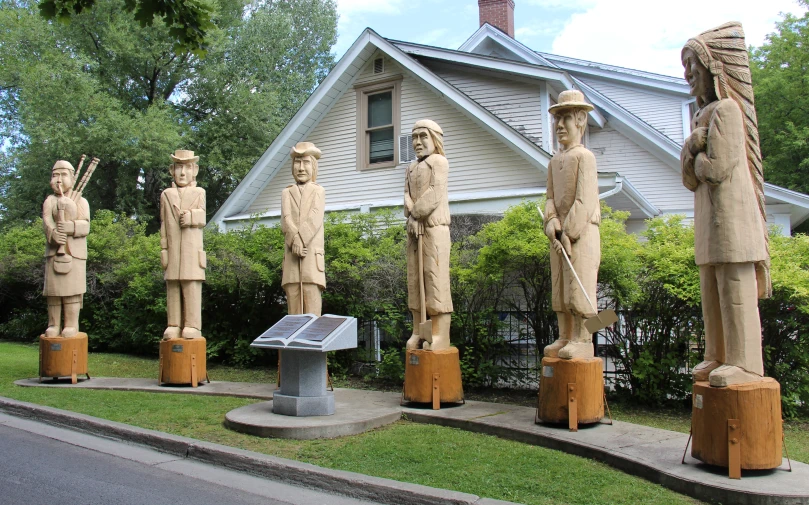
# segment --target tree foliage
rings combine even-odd
[[[169,29],[169,33],[175,41],[174,47],[177,51],[190,50],[203,55],[207,47],[207,36],[209,31],[214,28],[212,17],[215,11],[214,4],[204,0],[125,0],[124,4],[126,11],[131,12],[142,27],[153,26],[155,18],[162,18]],[[40,13],[47,19],[56,19],[67,22],[74,16],[94,7],[96,0],[42,0],[39,4]]]
[[[160,192],[170,184],[168,155],[178,148],[192,149],[201,155],[199,183],[206,188],[209,216],[220,206],[334,63],[330,50],[336,38],[336,8],[333,0],[235,1],[213,4],[212,27],[205,35],[210,45],[205,57],[175,47],[171,28],[160,20],[142,27],[125,0],[97,0],[91,8],[72,15],[70,24],[45,22],[32,0],[11,0],[0,5],[0,133],[6,141],[0,156],[0,221],[4,224],[33,219],[48,191],[49,169],[57,159],[77,160],[82,152],[102,159],[86,194],[92,208],[112,210],[147,222],[150,230],[156,229]]]
[[[765,177],[767,181],[809,195],[809,111],[809,12],[800,16],[785,14],[783,19],[776,24],[776,31],[768,36],[766,42],[760,47],[751,49],[751,66],[758,118],[761,148],[764,161]],[[809,6],[805,0],[800,0],[804,7]]]

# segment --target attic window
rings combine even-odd
[[[384,59],[382,58],[378,58],[374,60],[374,63],[373,74],[382,74],[384,71]]]
[[[359,170],[371,168],[390,168],[396,166],[399,162],[399,144],[398,140],[400,127],[400,91],[401,77],[394,80],[388,80],[357,87],[357,164]]]

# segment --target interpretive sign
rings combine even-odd
[[[279,339],[284,340],[289,338],[314,318],[317,317],[313,315],[287,315],[257,338],[260,339]]]
[[[314,321],[295,336],[295,340],[323,341],[326,338],[346,320],[346,318],[340,317],[321,317]]]
[[[253,341],[251,346],[268,348],[308,350],[322,352],[342,349],[355,348],[357,344],[357,338],[356,319],[348,316],[339,316],[327,314],[320,317],[310,314],[286,316]]]

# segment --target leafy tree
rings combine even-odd
[[[751,65],[762,153],[764,161],[765,180],[802,193],[809,193],[809,81],[806,76],[809,71],[809,11],[800,16],[786,14],[776,26],[776,31],[768,36],[766,41],[761,47],[752,49]],[[799,0],[803,6],[809,7],[806,0]]]
[[[175,48],[181,50],[191,50],[198,53],[203,53],[207,48],[206,38],[208,31],[215,27],[211,19],[215,10],[212,4],[204,0],[125,0],[125,10],[135,13],[135,18],[142,27],[152,26],[156,17],[163,18],[170,33],[176,41]],[[47,19],[57,18],[62,21],[69,21],[71,17],[95,6],[95,0],[42,0],[39,5],[40,12]]]
[[[57,158],[75,161],[83,152],[101,158],[101,163],[86,193],[92,207],[113,210],[148,222],[150,231],[156,229],[160,192],[170,184],[168,155],[178,148],[193,149],[202,155],[199,183],[206,188],[209,215],[217,209],[332,65],[331,47],[336,39],[336,8],[333,0],[245,1],[222,2],[212,16],[214,27],[208,32],[209,50],[205,59],[187,50],[176,50],[169,28],[162,21],[141,27],[123,0],[97,0],[92,7],[72,16],[70,24],[48,23],[38,14],[33,0],[10,0],[0,5],[0,132],[6,140],[0,159],[0,220],[5,223],[34,218],[48,190],[49,169]]]

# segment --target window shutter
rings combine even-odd
[[[400,156],[399,163],[408,163],[416,159],[417,157],[412,145],[411,136],[407,134],[403,134],[399,136],[399,152]]]

